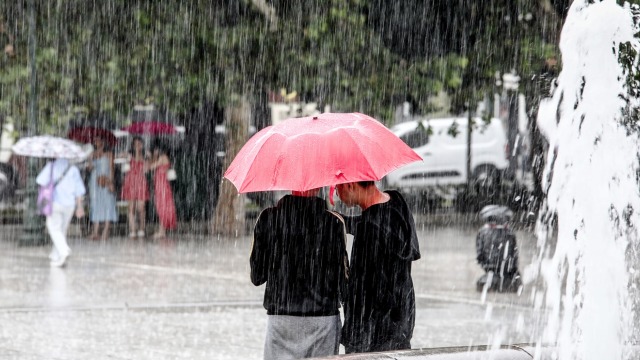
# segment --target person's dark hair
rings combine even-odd
[[[143,158],[145,155],[145,151],[144,140],[139,136],[135,136],[131,139],[129,152],[133,157],[135,154],[135,147],[134,145],[136,141],[138,141],[142,143],[142,149],[141,154]]]
[[[373,181],[360,181],[356,183],[363,188],[367,188],[375,185],[375,182]]]
[[[169,156],[169,152],[168,148],[165,144],[158,140],[154,142],[151,148],[152,152],[156,150],[157,150],[162,154]]]
[[[103,151],[108,153],[109,152],[111,151],[110,145],[104,136],[100,135],[97,135],[94,140],[95,143],[95,139],[99,139],[102,140],[103,146]]]

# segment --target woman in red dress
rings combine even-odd
[[[171,166],[166,150],[161,145],[155,144],[153,152],[154,160],[149,166],[149,170],[155,170],[154,177],[154,199],[155,205],[159,219],[158,231],[152,236],[157,239],[166,237],[166,230],[170,230],[176,228],[177,224],[176,213],[172,191],[167,176],[167,172]]]
[[[128,210],[129,238],[139,237],[141,238],[145,237],[145,230],[146,226],[145,221],[146,216],[145,211],[146,202],[149,198],[148,186],[144,169],[146,163],[144,147],[144,143],[141,137],[137,136],[132,139],[130,153],[130,159],[129,170],[125,176],[124,182],[122,188],[121,199],[128,201]],[[136,212],[138,216],[138,228],[136,221]]]

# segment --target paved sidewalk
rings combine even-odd
[[[0,359],[261,359],[267,317],[262,306],[263,287],[254,287],[249,280],[248,258],[252,237],[224,238],[190,235],[181,235],[165,241],[133,240],[118,237],[104,242],[92,242],[82,238],[71,238],[73,253],[65,269],[50,268],[47,258],[49,247],[19,247],[16,240],[20,227],[5,225],[0,228]],[[485,302],[475,290],[475,281],[483,273],[475,263],[475,227],[447,226],[435,227],[419,224],[419,235],[423,259],[415,263],[413,270],[418,306],[416,327],[412,344],[414,348],[462,345],[533,342],[537,340],[542,316],[532,308],[537,286],[528,286],[520,297],[514,294],[489,294]],[[535,239],[528,233],[518,232],[521,255],[521,269],[535,257]]]

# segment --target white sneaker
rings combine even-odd
[[[69,254],[66,255],[57,257],[59,258],[51,261],[50,264],[53,267],[63,267],[65,264],[66,260],[69,255]]]
[[[139,230],[137,233],[137,236],[141,238],[145,237],[145,232],[143,230]]]

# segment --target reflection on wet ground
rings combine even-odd
[[[47,257],[49,247],[19,247],[16,241],[20,228],[4,225],[0,242],[0,358],[41,359],[98,359],[107,358],[130,359],[261,359],[267,315],[262,307],[263,287],[254,287],[249,280],[248,256],[252,237],[226,238],[179,234],[162,241],[114,238],[104,242],[91,242],[82,238],[73,238],[69,241],[73,251],[66,269],[50,268]],[[413,348],[482,344],[536,342],[540,332],[541,315],[532,305],[539,300],[540,284],[528,284],[521,295],[489,293],[484,302],[474,283],[483,272],[475,262],[475,237],[477,226],[457,223],[434,226],[419,218],[418,227],[423,258],[414,264],[413,272],[418,308]],[[529,231],[517,231],[522,271],[536,256],[536,240]]]

